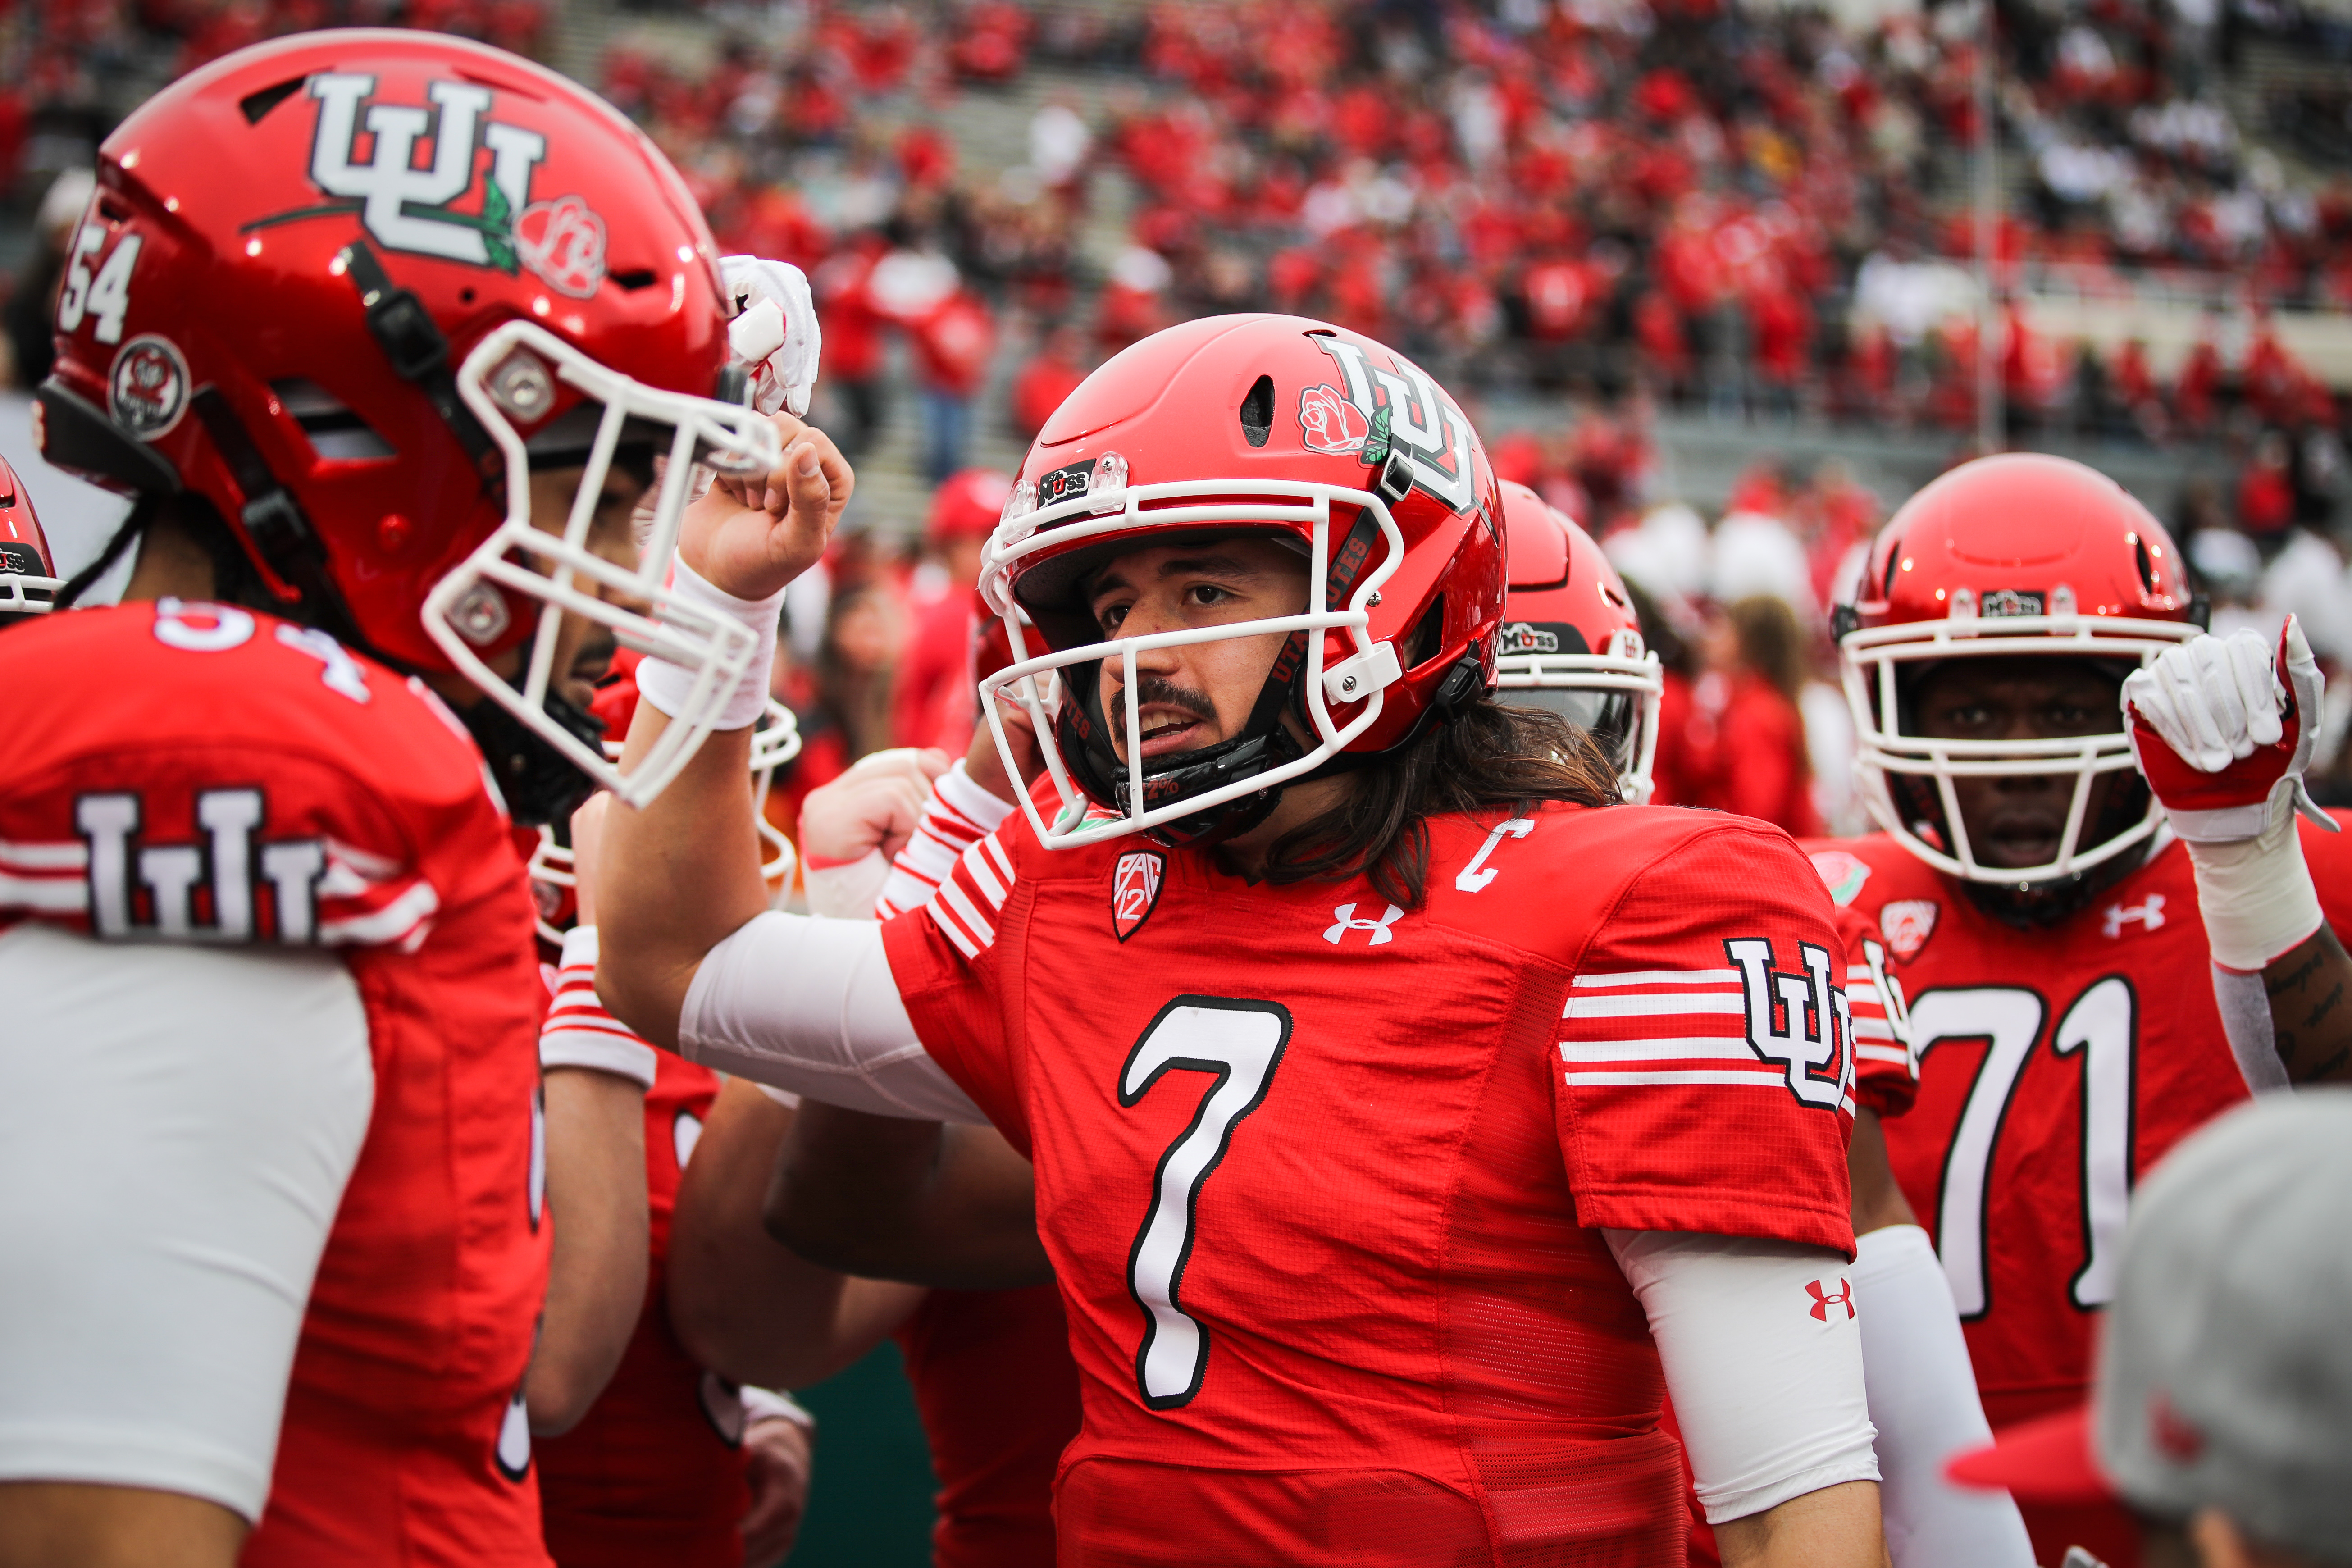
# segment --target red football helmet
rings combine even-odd
[[[1064,809],[1051,825],[1024,798],[1041,841],[1055,849],[1148,829],[1174,844],[1214,842],[1263,819],[1286,784],[1348,752],[1373,753],[1399,746],[1492,688],[1505,575],[1500,498],[1479,441],[1460,407],[1412,363],[1358,333],[1296,317],[1238,314],[1190,321],[1143,339],[1099,367],[1055,413],[1034,444],[983,558],[982,592],[1004,622],[1015,663],[982,681],[982,708],[1005,747],[993,694],[1046,671],[1071,669],[1052,718],[1034,686],[1024,696]],[[1104,639],[1076,594],[1096,566],[1161,535],[1251,531],[1292,538],[1307,553],[1311,579],[1304,614],[1138,637]],[[1131,660],[1141,648],[1271,634],[1289,633],[1247,731],[1227,742],[1144,763]],[[1107,658],[1129,660],[1128,765],[1117,763],[1093,666]],[[1278,721],[1286,708],[1308,731],[1303,749]]]
[[[58,365],[38,394],[41,440],[51,462],[147,498],[194,491],[219,512],[281,608],[409,670],[462,670],[518,722],[485,749],[503,765],[534,737],[633,803],[651,797],[698,745],[753,648],[751,635],[665,592],[675,535],[698,462],[734,472],[765,471],[781,455],[773,426],[741,404],[713,244],[685,184],[654,145],[602,100],[555,73],[494,48],[432,33],[356,29],[289,37],[236,52],[172,84],[137,110],[103,143],[97,192],[71,247],[57,318]],[[657,754],[624,780],[604,756],[593,721],[547,691],[560,613],[588,616],[704,676]],[[618,456],[647,471],[667,456],[642,566],[615,568],[583,545],[605,476]],[[585,467],[569,518],[531,526],[530,470]],[[518,690],[487,665],[536,633]]]
[[[1624,582],[1591,535],[1525,484],[1504,479],[1499,485],[1509,548],[1505,623],[1500,631],[1496,701],[1556,711],[1593,736],[1615,765],[1624,800],[1639,805],[1649,799],[1663,688],[1662,661],[1646,648]]]
[[[966,468],[950,476],[935,490],[927,521],[926,540],[935,547],[958,539],[984,539],[993,531],[1013,484],[1012,477],[995,469]]]
[[[1874,542],[1853,605],[1839,610],[1843,672],[1858,738],[1857,764],[1866,806],[1881,826],[1926,862],[1956,878],[2014,887],[2072,877],[2108,860],[2153,834],[2161,814],[2152,796],[2116,830],[2085,846],[2087,804],[2094,777],[2136,767],[2124,723],[2093,735],[2032,741],[1934,740],[1910,732],[1912,679],[1924,665],[1952,658],[2019,657],[2148,662],[2166,648],[2198,636],[2182,558],[2162,525],[2115,481],[2082,464],[2052,456],[2012,454],[1968,462],[1931,482],[1898,511]],[[2055,858],[2022,870],[1978,864],[1951,784],[1955,777],[2074,774],[2074,797]]]
[[[48,611],[62,583],[54,574],[54,563],[30,497],[11,467],[0,458],[0,625],[16,616]]]

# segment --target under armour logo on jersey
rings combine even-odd
[[[1845,992],[1832,984],[1830,954],[1823,946],[1798,943],[1803,974],[1772,971],[1772,944],[1765,939],[1732,939],[1723,944],[1742,979],[1748,1043],[1760,1058],[1784,1065],[1789,1086],[1801,1104],[1835,1110],[1847,1100],[1853,1077],[1851,1016]]]
[[[2155,931],[2166,925],[2165,897],[2162,893],[2151,893],[2138,906],[2127,906],[2119,902],[2109,906],[2104,913],[2104,934],[2110,939],[2119,939],[2126,925],[2136,923],[2147,931]]]
[[[1360,918],[1354,915],[1359,904],[1351,902],[1337,906],[1333,911],[1335,922],[1323,932],[1324,940],[1335,945],[1340,944],[1346,933],[1351,931],[1361,931],[1369,933],[1367,945],[1375,946],[1392,941],[1391,925],[1403,916],[1404,910],[1392,904],[1387,905],[1384,913],[1378,919]]]
[[[1817,1321],[1827,1322],[1832,1306],[1843,1306],[1849,1321],[1856,1316],[1849,1282],[1841,1277],[1837,1291],[1826,1290],[1824,1281],[1818,1280],[1807,1282],[1806,1289],[1813,1303],[1809,1310]]]

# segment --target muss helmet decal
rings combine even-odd
[[[330,215],[356,213],[372,240],[387,249],[516,273],[527,267],[561,293],[591,298],[605,278],[606,226],[580,195],[533,203],[532,176],[547,154],[547,139],[540,132],[489,118],[494,94],[472,81],[435,81],[425,90],[431,106],[371,102],[377,79],[362,73],[321,72],[310,79],[307,92],[319,105],[309,173],[312,182],[331,201],[257,220],[248,229]],[[373,142],[367,163],[352,159],[363,129]],[[417,166],[416,144],[430,137],[430,163]],[[486,179],[478,168],[486,151],[489,158]],[[459,209],[479,189],[473,211]]]
[[[1354,454],[1377,472],[1386,468],[1393,452],[1410,459],[1414,485],[1458,513],[1469,511],[1475,503],[1471,430],[1467,420],[1423,371],[1399,354],[1388,367],[1374,363],[1362,344],[1319,332],[1313,340],[1336,363],[1339,383],[1303,388],[1298,409],[1302,445],[1310,450],[1335,455]]]

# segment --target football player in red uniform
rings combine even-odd
[[[53,606],[56,592],[62,584],[53,574],[53,563],[31,499],[11,466],[0,458],[0,626],[22,616],[42,613]]]
[[[136,495],[131,519],[100,560],[58,592],[63,605],[134,544],[137,562],[121,607],[47,616],[0,636],[0,670],[19,698],[17,742],[0,761],[0,982],[11,998],[0,1128],[0,1244],[38,1289],[0,1302],[0,1552],[79,1563],[543,1563],[525,1398],[547,1266],[530,907],[509,825],[568,810],[593,773],[643,796],[665,767],[620,780],[563,692],[619,634],[667,648],[685,680],[676,763],[719,720],[757,638],[671,600],[661,582],[695,458],[739,476],[773,470],[775,426],[730,396],[723,296],[707,230],[667,161],[609,109],[562,78],[504,53],[428,34],[354,31],[281,39],[219,60],[160,93],[110,137],[58,306],[58,366],[36,404],[47,458]],[[673,458],[653,502],[655,549],[639,563],[628,521],[659,451]]]
[[[2087,1383],[2093,1314],[2107,1302],[2131,1186],[2184,1134],[2256,1087],[2342,1073],[2352,1025],[2335,988],[2351,975],[2329,925],[2352,914],[2345,840],[2292,817],[2318,701],[2317,674],[2291,629],[2280,682],[2268,654],[2200,635],[2177,547],[2157,521],[2110,479],[2059,458],[2014,456],[1978,460],[1944,476],[1910,500],[1876,540],[1841,640],[1867,798],[1883,833],[1814,846],[1813,858],[1833,897],[1872,925],[1906,995],[1916,1104],[1885,1103],[1885,1138],[1899,1184],[1858,1227],[1899,1246],[1912,1215],[1934,1237],[1988,1415],[2000,1426],[2079,1400]],[[2077,1541],[2115,1564],[2136,1549],[2083,1521],[2028,1509],[2040,1560],[2053,1563]],[[2160,725],[2129,731],[2118,718],[2118,692],[2131,692]],[[2136,742],[2156,793],[2133,768]],[[1874,1072],[1865,1041],[1863,1102]]]
[[[1852,1052],[1831,906],[1784,835],[1729,818],[1621,806],[1605,758],[1558,719],[1487,701],[1504,591],[1500,501],[1467,419],[1411,362],[1342,329],[1264,315],[1195,321],[1148,339],[1097,372],[1039,436],[992,542],[983,585],[1020,658],[982,692],[1057,670],[1068,686],[1051,724],[1030,710],[1052,783],[970,851],[926,910],[872,927],[767,912],[746,861],[740,736],[721,736],[650,806],[609,815],[598,991],[643,1034],[698,1059],[857,1109],[995,1125],[1035,1163],[1040,1231],[1068,1309],[1086,1421],[1057,1480],[1058,1547],[1066,1562],[1505,1560],[1536,1551],[1637,1563],[1680,1553],[1684,1527],[1677,1451],[1657,1423],[1668,1385],[1727,1562],[1877,1563],[1883,1549],[1846,1266]],[[757,508],[730,491],[689,519],[678,578],[701,603],[754,616],[814,554],[848,476],[820,441],[779,420],[793,454]],[[641,710],[626,757],[656,754],[666,726]],[[1019,608],[1046,649],[1029,658]]]

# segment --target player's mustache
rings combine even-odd
[[[1139,707],[1156,704],[1176,708],[1203,721],[1214,721],[1217,716],[1214,705],[1205,693],[1182,689],[1163,677],[1142,676],[1135,686]],[[1111,700],[1114,710],[1124,711],[1124,687],[1114,687]]]

